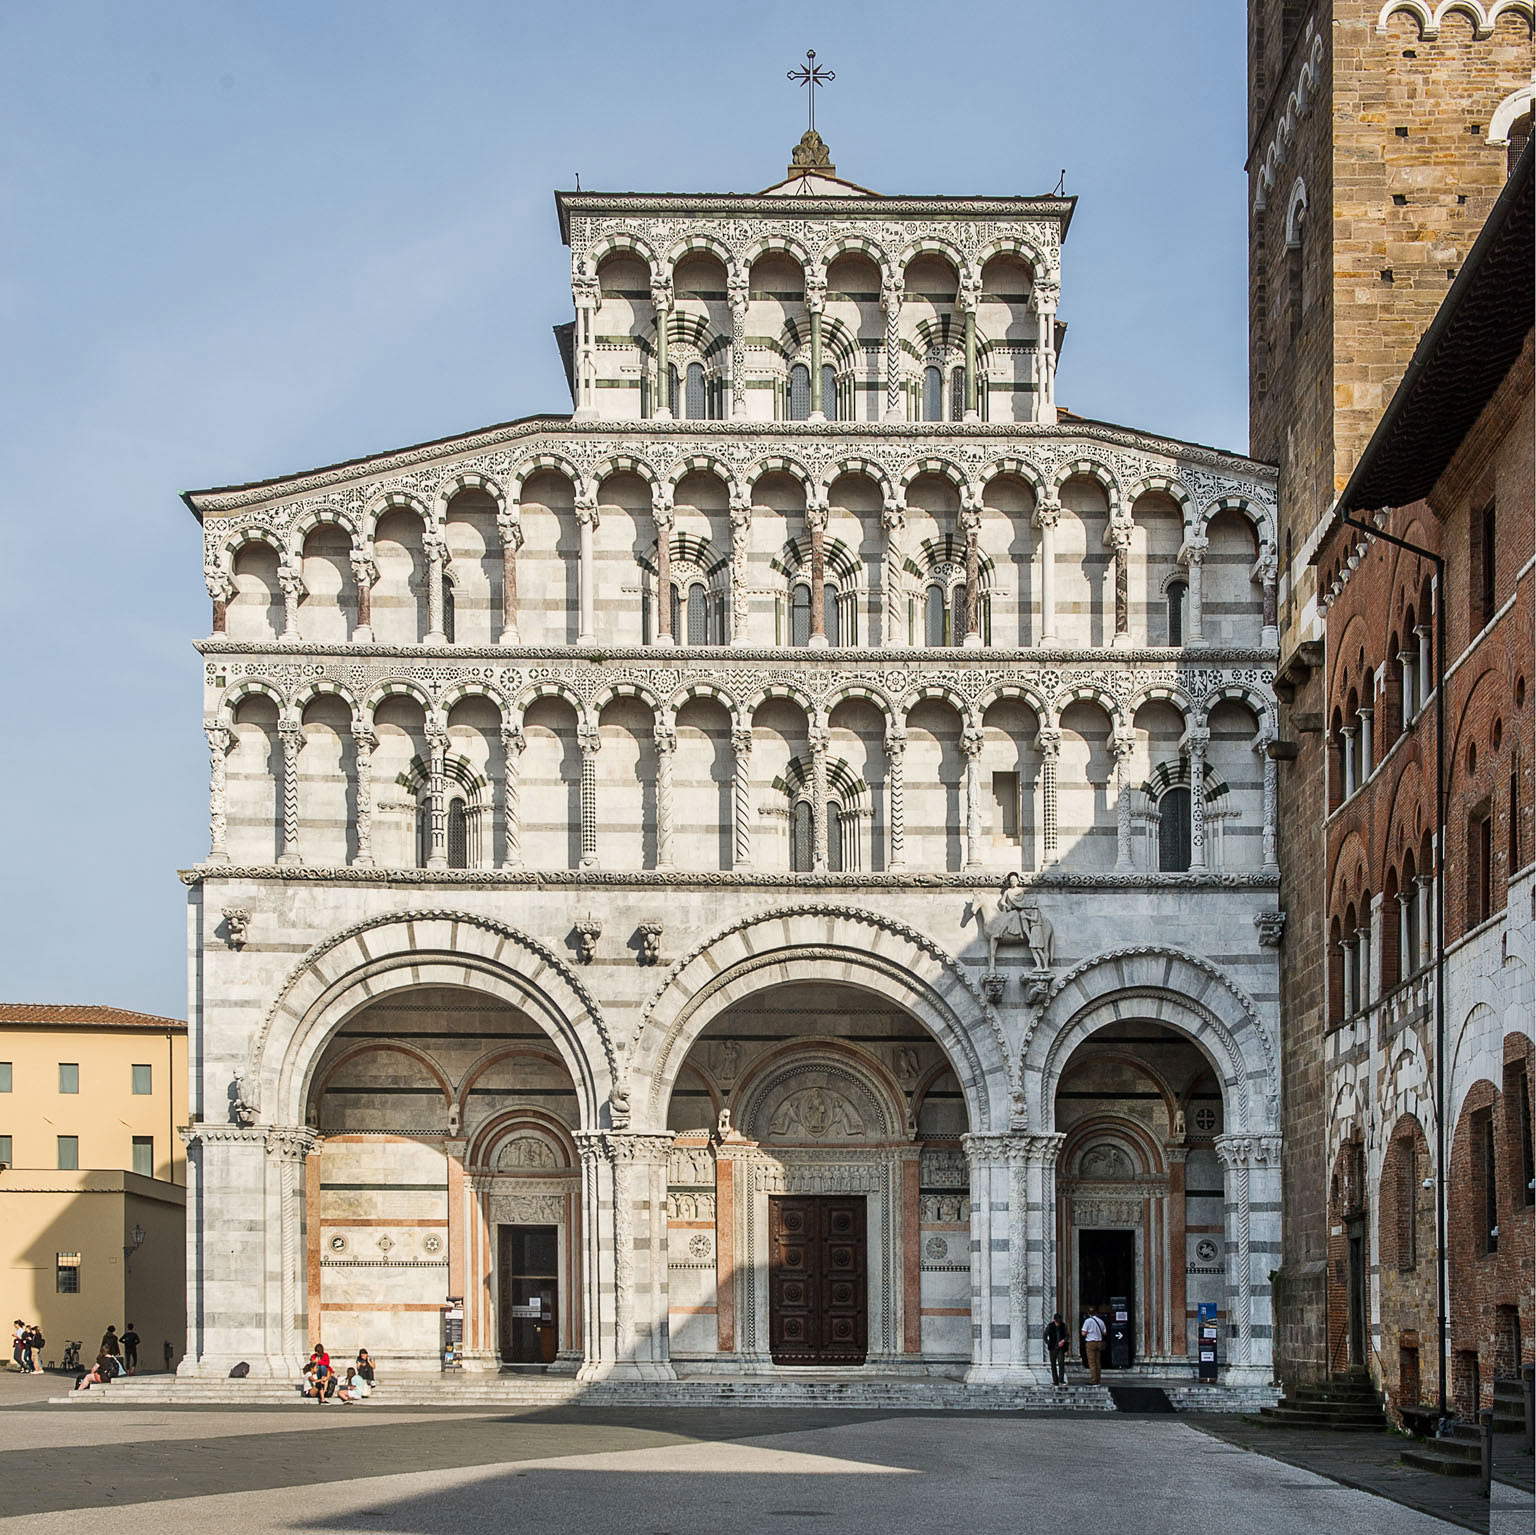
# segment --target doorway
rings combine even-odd
[[[1097,1306],[1108,1327],[1111,1320],[1110,1302],[1124,1298],[1126,1311],[1130,1338],[1136,1338],[1136,1246],[1134,1229],[1079,1229],[1078,1234],[1078,1301],[1080,1315],[1085,1314],[1089,1306]]]
[[[776,1364],[838,1366],[863,1365],[867,1352],[868,1306],[865,1197],[859,1196],[770,1196],[769,1340],[771,1356]]]
[[[1367,1300],[1364,1222],[1359,1217],[1347,1221],[1348,1263],[1348,1343],[1350,1368],[1363,1370],[1367,1365],[1366,1342],[1366,1304]]]
[[[558,1227],[551,1225],[502,1225],[498,1227],[499,1351],[503,1363],[546,1366],[554,1361],[558,1348]]]

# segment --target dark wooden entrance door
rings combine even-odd
[[[770,1351],[776,1364],[841,1366],[863,1364],[867,1351],[867,1304],[866,1202],[863,1196],[778,1196],[770,1198]]]
[[[522,1364],[550,1364],[558,1351],[558,1243],[556,1225],[500,1225],[498,1233],[499,1350],[503,1362]]]

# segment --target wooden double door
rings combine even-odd
[[[863,1364],[867,1353],[868,1305],[866,1202],[864,1196],[775,1196],[770,1198],[769,1334],[772,1359],[778,1364],[839,1366]]]
[[[504,1364],[551,1364],[558,1350],[559,1324],[558,1231],[555,1225],[515,1224],[498,1227],[499,1353]]]

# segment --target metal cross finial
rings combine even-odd
[[[814,117],[815,89],[836,79],[835,72],[817,66],[815,62],[816,55],[814,50],[808,50],[806,56],[807,62],[805,66],[787,73],[787,79],[808,87],[809,121],[809,129],[814,132]]]

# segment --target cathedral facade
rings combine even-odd
[[[1275,473],[1246,458],[1073,415],[1056,405],[1061,257],[1071,199],[881,196],[839,178],[810,135],[785,181],[754,196],[560,194],[577,318],[558,333],[575,408],[276,480],[193,493],[214,617],[201,651],[211,776],[210,855],[190,871],[189,1375],[295,1375],[315,1337],[413,1369],[511,1367],[600,1379],[843,1371],[1030,1384],[1049,1380],[1040,1335],[1053,1309],[1123,1311],[1132,1369],[1192,1372],[1197,1307],[1216,1306],[1223,1380],[1268,1383],[1281,1198],[1274,721]]]

